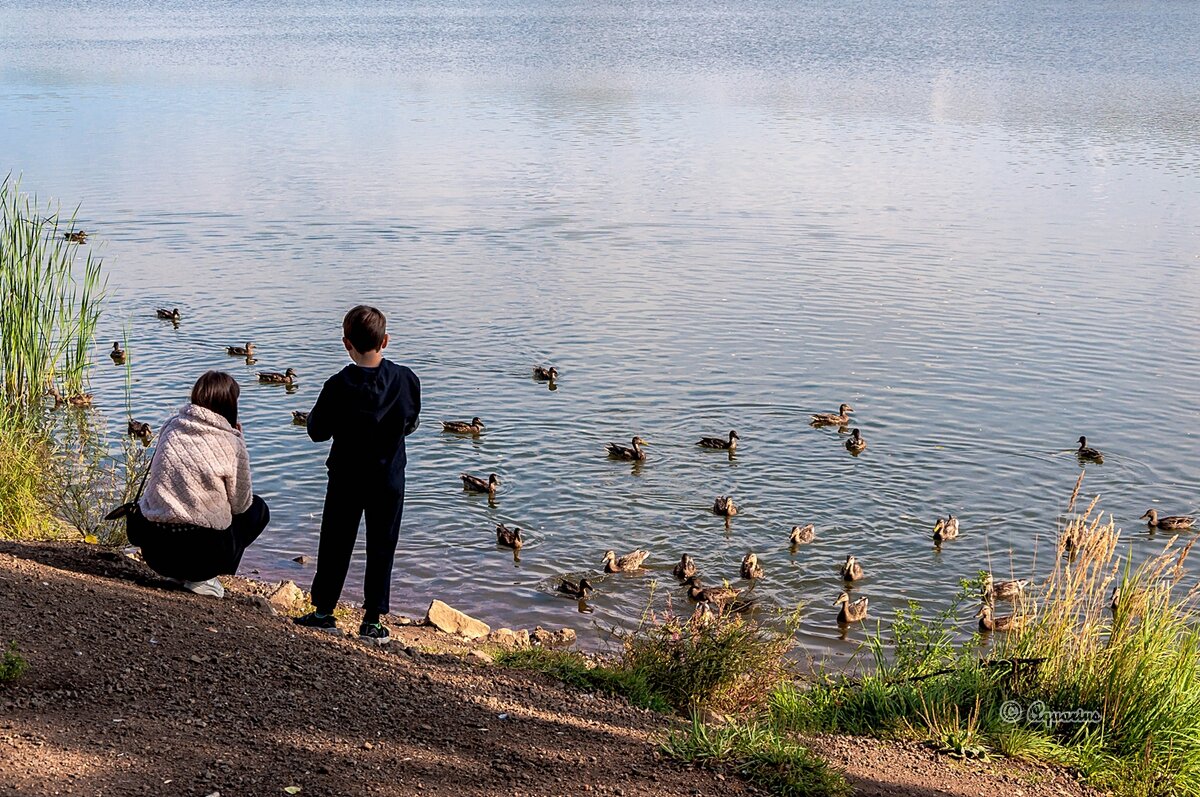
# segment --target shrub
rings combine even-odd
[[[28,668],[28,662],[19,654],[15,641],[9,645],[0,661],[0,683],[7,683],[20,677]]]
[[[48,444],[45,438],[24,419],[11,412],[0,400],[0,537],[32,537],[43,536],[50,530],[49,515],[44,498],[48,487],[50,464]]]

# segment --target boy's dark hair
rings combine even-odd
[[[202,375],[193,386],[191,393],[191,403],[210,410],[225,418],[232,427],[236,427],[238,416],[237,404],[240,393],[240,388],[236,380],[225,372],[210,370]]]
[[[386,319],[383,313],[376,308],[366,305],[358,305],[350,310],[343,319],[343,334],[358,353],[366,353],[379,350],[383,344],[386,333]]]

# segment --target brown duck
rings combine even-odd
[[[1185,530],[1191,528],[1195,522],[1195,518],[1190,516],[1170,516],[1160,517],[1156,509],[1149,509],[1140,519],[1148,519],[1148,527],[1164,530]]]
[[[764,571],[757,558],[756,554],[749,552],[744,557],[741,563],[740,570],[740,574],[743,579],[754,580],[760,578],[764,575]]]
[[[712,437],[703,437],[696,444],[703,448],[732,451],[736,450],[738,443],[740,439],[736,431],[732,430],[728,433],[728,438]]]
[[[993,608],[990,604],[984,603],[977,614],[979,629],[983,631],[994,631],[1007,632],[1019,627],[1021,623],[1021,618],[1011,615],[994,615]]]
[[[742,590],[727,586],[704,588],[698,576],[694,575],[685,582],[688,589],[688,596],[690,600],[699,603],[711,603],[719,608],[723,608],[738,598]]]
[[[443,421],[442,424],[443,431],[456,434],[477,435],[481,434],[485,426],[479,417],[475,417],[470,421]]]
[[[846,449],[851,453],[857,455],[867,448],[867,441],[862,437],[861,432],[858,428],[854,428],[851,432],[850,438],[846,440],[845,445]]]
[[[255,352],[255,344],[251,342],[247,342],[244,346],[225,346],[228,355],[233,356],[247,357],[248,358],[253,357]]]
[[[257,376],[260,383],[271,384],[283,384],[289,386],[294,385],[297,374],[294,369],[288,368],[285,372],[281,373],[277,372],[259,372]]]
[[[794,526],[791,530],[789,537],[789,542],[793,547],[803,544],[811,543],[815,538],[815,527],[812,523],[804,526]]]
[[[864,577],[864,570],[854,555],[848,555],[841,569],[841,575],[844,581],[850,582],[859,580]]]
[[[687,554],[683,554],[679,562],[673,567],[672,572],[675,577],[681,581],[685,581],[693,576],[697,574],[697,567],[693,558]]]
[[[841,404],[837,413],[824,413],[812,414],[810,423],[815,426],[823,426],[836,425],[841,426],[848,425],[850,421],[850,415],[854,410],[849,404]]]
[[[737,515],[739,510],[731,496],[719,496],[715,499],[712,510],[715,514],[727,517],[731,517]]]
[[[609,443],[607,447],[607,452],[609,457],[628,461],[643,461],[647,458],[644,449],[645,441],[638,436],[634,436],[631,441],[632,447],[627,447],[614,443]]]
[[[509,527],[501,522],[496,527],[496,537],[498,545],[514,549],[520,549],[523,544],[522,530],[518,527]]]
[[[113,347],[109,355],[113,362],[118,365],[122,365],[126,363],[127,356],[126,352],[122,350],[119,342],[114,342]]]
[[[557,587],[557,592],[578,600],[586,600],[594,589],[593,585],[585,578],[581,578],[577,583],[563,577]]]
[[[464,490],[475,493],[485,493],[493,497],[500,482],[498,476],[494,473],[490,474],[487,480],[465,473],[459,475],[462,481]]]
[[[604,568],[606,573],[631,572],[641,569],[643,563],[648,556],[648,551],[639,549],[625,555],[618,557],[613,550],[606,551],[603,560]]]
[[[838,623],[843,625],[864,620],[867,616],[869,601],[867,597],[862,597],[852,602],[847,592],[843,591],[833,606],[840,607],[837,619]]]
[[[547,382],[554,382],[558,376],[558,372],[555,366],[547,368],[539,365],[534,367],[533,371],[534,379]]]

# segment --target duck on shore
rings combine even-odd
[[[729,518],[737,515],[739,510],[731,496],[718,496],[715,500],[712,509],[712,513]]]
[[[1189,529],[1195,524],[1195,518],[1191,516],[1168,516],[1160,517],[1156,509],[1150,509],[1139,519],[1148,519],[1148,527],[1164,530],[1184,530]]]
[[[804,526],[793,526],[789,535],[789,542],[792,547],[797,547],[802,544],[811,543],[815,538],[815,526],[811,523]]]
[[[444,432],[456,434],[473,435],[477,435],[481,434],[484,428],[484,424],[479,417],[475,417],[470,421],[442,421],[442,427]]]
[[[1103,464],[1104,459],[1102,453],[1098,450],[1087,445],[1087,440],[1085,436],[1080,436],[1078,440],[1079,446],[1075,453],[1079,460],[1091,462],[1098,464]]]
[[[840,571],[844,581],[850,582],[859,580],[864,577],[864,571],[860,562],[852,555],[848,555]]]
[[[648,551],[639,549],[625,555],[618,557],[613,549],[605,552],[603,560],[604,568],[606,573],[633,572],[641,569],[643,563],[648,556]]]
[[[125,364],[127,356],[126,352],[121,347],[119,342],[114,342],[112,350],[109,355],[113,362],[117,365],[121,365]]]
[[[845,625],[864,620],[867,616],[869,601],[867,597],[862,597],[852,602],[847,592],[842,591],[833,605],[840,608],[837,618],[838,624]]]
[[[851,432],[851,437],[845,441],[845,448],[852,454],[856,456],[867,448],[867,441],[862,437],[861,432],[858,428],[854,428]]]
[[[500,482],[498,476],[494,473],[490,474],[487,480],[466,473],[459,475],[465,491],[474,493],[487,494],[493,497]]]
[[[732,430],[728,433],[728,438],[712,437],[702,437],[696,444],[703,448],[719,450],[735,451],[740,439],[736,431]]]
[[[246,342],[244,346],[225,346],[228,355],[250,358],[254,356],[255,350],[255,344],[252,342]]]
[[[294,385],[297,375],[294,369],[288,368],[285,372],[281,373],[277,372],[260,372],[257,374],[259,383],[270,384],[281,384],[289,386]]]
[[[646,443],[640,436],[634,436],[631,441],[631,447],[627,447],[611,442],[607,445],[607,452],[609,457],[616,459],[641,462],[646,459],[646,454],[643,447]]]
[[[496,537],[498,545],[516,550],[521,548],[523,544],[522,530],[518,527],[508,527],[505,523],[501,523],[496,526]]]
[[[840,405],[837,413],[820,413],[811,415],[810,424],[814,426],[828,426],[833,425],[842,426],[850,424],[850,415],[855,410],[849,405],[844,403]]]

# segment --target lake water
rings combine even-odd
[[[343,365],[339,324],[346,308],[366,300],[389,314],[393,356],[423,378],[424,424],[411,440],[407,502],[392,609],[417,614],[436,596],[499,626],[573,625],[592,643],[591,629],[636,620],[657,577],[659,594],[684,602],[668,571],[682,551],[695,555],[711,582],[735,578],[742,554],[756,550],[767,572],[755,591],[765,608],[807,603],[800,637],[814,655],[849,656],[864,630],[841,637],[833,619],[840,560],[855,553],[869,574],[855,589],[883,621],[912,598],[938,608],[978,569],[1043,575],[1052,563],[1057,521],[1080,470],[1071,450],[1082,433],[1107,459],[1087,472],[1084,495],[1102,494],[1136,558],[1162,547],[1137,519],[1151,505],[1171,514],[1200,509],[1200,314],[1200,4],[1188,2],[939,2],[381,3],[105,2],[77,5],[33,0],[0,3],[0,170],[24,173],[24,187],[74,205],[108,267],[111,294],[100,343],[128,335],[134,371],[133,416],[159,425],[205,368],[229,368],[243,383],[242,413],[258,491],[272,504],[273,524],[243,566],[308,586],[313,569],[290,560],[316,551],[326,452],[291,424],[290,411],[310,407],[325,377]],[[604,549],[652,551],[647,575],[602,578],[589,615],[550,592],[558,574],[598,574]],[[810,429],[807,416],[849,401],[870,448],[854,459],[835,430]],[[92,387],[115,435],[123,421],[123,373],[99,353]],[[640,434],[652,442],[644,468],[606,460],[604,445]],[[460,471],[502,476],[495,506],[460,492]],[[438,420],[479,415],[489,427],[476,441],[440,434]],[[743,440],[735,460],[694,447],[695,439],[735,429]],[[964,534],[936,553],[928,537],[936,515],[958,514]],[[493,543],[498,520],[528,529],[520,563]],[[255,370],[292,367],[301,375],[297,392],[253,384]],[[815,522],[818,541],[789,555],[789,527]],[[743,507],[728,527],[708,509],[725,492]],[[256,342],[258,367],[224,356],[224,345]],[[557,391],[531,381],[536,363],[559,367]],[[180,307],[179,328],[154,319],[155,306]],[[360,598],[358,559],[345,597]]]

